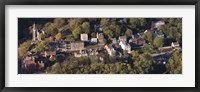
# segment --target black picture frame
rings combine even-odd
[[[25,92],[30,91],[45,92],[49,91],[54,92],[66,92],[64,91],[73,92],[91,92],[95,91],[100,92],[104,91],[111,92],[109,91],[121,92],[125,92],[123,91],[130,92],[136,91],[143,92],[147,91],[150,92],[158,91],[171,92],[199,92],[200,90],[200,83],[199,85],[200,79],[200,70],[199,65],[200,67],[199,58],[199,45],[200,43],[198,42],[200,38],[200,25],[199,27],[200,21],[200,0],[1,0],[0,3],[0,54],[0,90],[3,92]],[[195,50],[196,48],[195,57],[195,87],[188,87],[184,88],[180,87],[141,87],[122,87],[114,88],[107,87],[105,88],[99,87],[87,88],[89,87],[82,88],[78,88],[64,87],[66,88],[60,87],[19,87],[21,88],[15,87],[5,87],[5,56],[5,40],[6,42],[5,35],[5,6],[8,5],[195,5]]]

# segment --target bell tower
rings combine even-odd
[[[37,34],[35,24],[34,22],[32,30],[33,31],[32,36],[33,36],[32,39],[34,42],[36,39],[36,32]]]

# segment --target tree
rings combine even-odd
[[[178,33],[177,28],[173,27],[171,27],[169,33],[169,38],[171,38],[175,39],[176,35],[177,31]]]
[[[21,44],[20,45],[18,51],[19,56],[20,58],[25,55],[26,55],[26,54],[29,49],[31,45],[31,40],[29,40]]]
[[[88,22],[83,22],[82,27],[82,28],[85,34],[86,32],[87,34],[90,33],[90,23]]]
[[[146,27],[144,26],[148,23],[146,23],[146,19],[144,18],[139,18],[141,28],[142,27]]]
[[[169,35],[169,27],[165,25],[162,25],[158,27],[156,28],[165,34],[165,35]]]
[[[154,40],[154,45],[157,47],[162,47],[164,43],[164,39],[159,37],[156,37]]]
[[[103,26],[107,26],[109,23],[108,19],[104,18],[102,18],[100,22],[101,25]]]
[[[109,39],[113,37],[114,35],[112,30],[107,30],[106,33]]]
[[[72,33],[74,38],[77,39],[79,38],[81,32],[81,28],[80,27],[76,27],[73,31]]]
[[[139,55],[138,51],[132,50],[131,52],[132,60],[135,61],[139,59],[139,57],[138,59]]]
[[[91,35],[92,38],[96,38],[96,34],[93,32]]]
[[[179,43],[183,42],[181,41],[182,37],[181,33],[178,33],[177,31],[176,36],[176,41]]]
[[[55,35],[58,31],[53,25],[53,23],[49,22],[47,23],[46,23],[43,29],[44,29],[46,34],[47,34],[47,36]]]
[[[139,60],[139,61],[134,62],[134,68],[136,72],[136,73],[143,74],[147,74],[153,71],[153,63],[154,63],[152,58],[149,53],[144,53],[140,55]]]
[[[39,52],[41,52],[47,50],[49,48],[48,43],[48,39],[44,39],[46,40],[41,41],[36,47],[35,49]]]
[[[153,41],[153,33],[151,32],[147,32],[146,35],[148,40],[152,45]]]
[[[182,52],[180,51],[175,51],[173,55],[173,57],[171,57],[168,61],[166,65],[167,71],[171,74],[181,74],[182,72]]]
[[[121,30],[119,26],[117,24],[115,31],[115,37],[119,37],[121,33]]]
[[[137,18],[130,18],[131,27],[134,28],[136,28],[139,23],[137,22],[139,22]]]
[[[146,20],[145,18],[132,18],[130,19],[131,27],[134,28],[144,28],[145,27],[146,29],[146,23],[147,25]]]
[[[62,39],[62,35],[60,31],[56,36],[55,35],[56,40],[61,40]]]
[[[178,30],[181,31],[182,31],[182,22],[178,22],[177,27]]]
[[[132,30],[128,29],[127,29],[125,33],[126,36],[129,37],[132,35]]]
[[[52,56],[49,58],[49,61],[54,62],[56,62],[56,57]]]
[[[75,19],[70,19],[68,20],[68,24],[71,30],[73,30],[79,26],[81,22],[81,19],[79,18],[73,18]]]
[[[103,34],[104,32],[105,36],[109,38],[109,39],[113,37],[114,35],[112,30],[110,29],[108,28],[110,27],[104,27],[103,30]]]
[[[133,64],[136,64],[134,66],[134,70],[135,68],[136,73],[141,74],[147,74],[151,72],[152,70],[153,72],[153,68],[152,64],[153,66],[153,61],[151,60],[147,60],[149,61],[137,61]]]
[[[55,18],[53,23],[55,28],[59,28],[65,24],[65,20],[62,18]]]

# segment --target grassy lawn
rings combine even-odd
[[[84,48],[87,49],[92,49],[99,48],[103,48],[105,46],[103,45],[90,45]]]

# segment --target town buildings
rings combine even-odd
[[[71,50],[83,50],[84,48],[84,42],[82,41],[75,41],[70,43],[71,45]]]
[[[98,50],[96,49],[89,49],[85,50],[79,50],[79,51],[74,53],[74,56],[77,57],[85,56],[98,55]]]
[[[43,61],[36,61],[35,57],[36,58],[35,56],[26,56],[23,58],[22,65],[22,70],[23,68],[24,72],[29,73],[33,73],[37,71],[41,71],[44,70],[44,66],[45,68],[44,63]]]
[[[148,41],[146,33],[151,31],[153,39],[157,37],[162,38],[167,37],[167,34],[163,35],[165,31],[158,30],[159,25],[160,26],[165,25],[165,22],[159,21],[155,23],[154,22],[154,27],[146,30],[144,29],[138,29],[132,32],[135,34],[129,34],[132,36],[129,36],[121,35],[125,33],[123,32],[122,31],[121,34],[114,35],[116,34],[114,32],[113,38],[110,38],[103,29],[105,27],[98,24],[91,24],[95,27],[91,29],[92,34],[80,33],[79,34],[80,38],[75,38],[73,33],[72,35],[73,30],[72,28],[68,28],[68,26],[64,29],[60,29],[56,30],[56,32],[51,35],[46,36],[49,41],[49,43],[47,40],[47,47],[45,43],[44,45],[48,48],[45,48],[45,50],[38,51],[36,56],[42,57],[40,58],[35,57],[26,55],[23,61],[22,67],[29,73],[33,73],[34,71],[46,69],[44,68],[52,65],[56,62],[52,62],[54,61],[58,62],[62,61],[69,61],[73,58],[74,59],[76,59],[83,56],[92,58],[95,57],[100,58],[100,61],[107,61],[107,58],[120,61],[124,61],[129,62],[127,61],[131,59],[131,50],[135,50],[140,54],[144,53],[146,51],[151,54],[153,58],[154,56],[152,55],[159,55],[167,53],[173,53],[174,48],[175,49],[181,49],[178,43],[177,42],[173,42],[172,41],[171,46],[167,46],[165,45],[170,45],[169,43],[163,45],[165,46],[158,48]],[[35,43],[31,46],[34,50],[37,45],[37,43],[42,42],[44,33],[45,35],[44,31],[37,28],[35,23],[33,24],[32,33],[32,43]],[[129,22],[128,20],[120,19],[120,20],[115,22],[120,25],[121,24],[125,24]],[[62,39],[59,39],[55,40],[55,36],[57,39],[56,33],[59,33],[58,32],[62,34]],[[109,19],[109,23],[115,20]],[[94,34],[96,34],[96,38],[95,39]],[[120,31],[124,30],[120,28]],[[71,37],[73,39],[67,39]],[[52,59],[51,61],[51,57],[55,57]],[[112,32],[113,30],[115,30],[113,27]],[[61,59],[62,56],[62,60],[57,59]],[[56,58],[56,60],[53,59]],[[134,33],[137,32],[139,33]],[[108,60],[111,61],[113,60]]]

